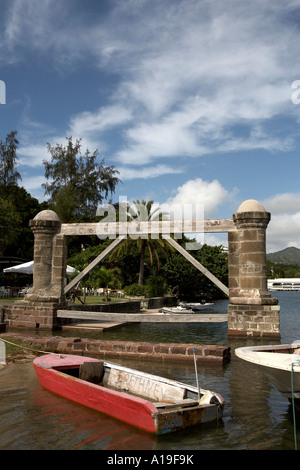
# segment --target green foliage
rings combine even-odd
[[[168,260],[168,254],[171,250],[170,246],[161,237],[153,238],[150,234],[147,236],[130,235],[125,241],[114,250],[110,257],[110,260],[117,260],[124,252],[128,252],[133,246],[137,248],[140,258],[139,265],[138,284],[142,286],[144,282],[145,266],[148,262],[152,267],[155,259],[158,271],[160,268],[160,255],[166,260]],[[149,221],[166,220],[166,214],[160,211],[159,207],[155,207],[154,201],[137,201],[132,202],[135,205],[127,206],[127,220],[140,222],[143,221]]]
[[[32,258],[33,254],[33,235],[29,225],[29,220],[33,218],[39,211],[46,207],[45,203],[41,204],[34,198],[22,187],[18,187],[18,180],[22,179],[16,168],[18,163],[17,152],[18,141],[16,137],[17,132],[13,131],[7,135],[5,141],[0,140],[0,256],[13,256],[28,259]]]
[[[11,131],[6,137],[5,141],[0,140],[0,185],[6,187],[10,185],[16,185],[21,178],[21,176],[16,169],[18,162],[18,158],[16,153],[19,142],[16,137],[18,131]]]
[[[14,205],[8,199],[1,198],[0,201],[0,255],[2,256],[7,248],[8,247],[15,244],[18,235],[18,231],[20,222],[20,218],[18,213]]]
[[[274,263],[268,259],[267,261],[267,275],[268,279],[285,278],[300,278],[300,267],[298,264],[294,264]]]
[[[142,296],[147,295],[147,286],[138,284],[139,283],[136,283],[129,286],[125,286],[124,289],[124,291],[125,295],[130,296]]]
[[[176,251],[170,258],[169,262],[163,266],[162,272],[167,283],[172,286],[173,293],[182,299],[196,300],[204,295],[216,298],[224,298],[223,292],[218,288],[205,276],[180,254]],[[228,268],[227,255],[223,254],[223,246],[209,246],[205,244],[199,250],[191,252],[192,256],[196,259],[222,282],[228,286]]]
[[[109,193],[114,193],[116,185],[120,181],[117,175],[119,173],[114,166],[104,166],[104,159],[99,163],[97,162],[98,150],[94,151],[91,155],[88,148],[83,156],[81,152],[81,139],[77,140],[74,144],[70,136],[65,147],[58,143],[53,147],[48,143],[48,150],[51,155],[51,162],[43,161],[45,168],[45,175],[47,182],[43,185],[46,194],[50,195],[50,203],[64,223],[94,220],[96,215],[97,206],[107,197]]]
[[[147,295],[149,297],[160,297],[165,295],[168,289],[168,287],[166,283],[165,278],[155,270],[154,269],[152,273],[151,274],[147,279],[146,283]]]

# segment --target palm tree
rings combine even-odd
[[[98,280],[100,284],[101,285],[105,284],[105,296],[107,301],[108,299],[108,292],[109,287],[113,288],[120,284],[120,274],[118,269],[117,268],[111,269],[107,269],[103,266],[102,265],[98,272]]]
[[[138,284],[143,286],[144,275],[145,259],[146,249],[149,253],[151,266],[153,264],[153,259],[156,258],[157,268],[160,269],[160,261],[158,252],[160,249],[168,261],[168,256],[166,248],[166,242],[161,238],[157,238],[153,239],[149,233],[148,236],[139,237],[137,240],[129,237],[118,247],[113,252],[110,259],[114,259],[133,244],[137,244],[140,257]],[[154,201],[137,201],[133,201],[134,205],[132,206],[127,206],[127,217],[128,221],[132,221],[136,220],[141,221],[150,221],[166,220],[166,213],[163,213],[160,208],[154,206]]]

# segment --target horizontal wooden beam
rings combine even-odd
[[[137,238],[140,236],[151,234],[155,235],[162,234],[200,233],[207,232],[216,233],[237,231],[235,225],[232,219],[204,219],[200,220],[161,221],[151,221],[111,222],[87,223],[75,223],[67,224],[63,223],[61,226],[61,234],[66,236],[75,235],[96,235],[102,238],[114,238],[119,235],[126,235]]]
[[[57,310],[57,318],[66,318],[80,320],[108,321],[115,323],[125,323],[123,322],[132,323],[204,323],[208,322],[212,323],[227,322],[228,318],[227,314],[210,313],[192,314],[182,314],[136,313],[132,314],[126,313],[113,313],[85,311],[65,310]]]

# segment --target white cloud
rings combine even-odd
[[[71,117],[69,127],[69,134],[72,135],[84,137],[91,135],[96,135],[104,131],[128,122],[131,118],[131,112],[129,109],[119,105],[111,105],[113,106],[102,107],[94,112],[83,112]]]
[[[263,206],[264,204],[265,209],[273,215],[278,214],[286,214],[300,211],[300,193],[284,193],[282,194],[278,194],[263,201]]]
[[[300,212],[292,214],[283,214],[272,217],[271,221],[267,229],[267,253],[275,252],[283,249],[287,247],[294,246],[300,249]]]
[[[209,181],[205,181],[198,177],[197,179],[188,181],[181,186],[177,188],[177,191],[175,195],[168,198],[164,203],[170,206],[182,206],[186,205],[195,208],[198,206],[203,208],[203,212],[205,219],[215,214],[219,207],[220,206],[231,200],[235,192],[230,192],[223,187],[218,180]]]
[[[30,193],[32,190],[41,189],[41,184],[45,183],[45,179],[43,176],[35,175],[33,176],[28,176],[22,177],[22,184]]]
[[[46,144],[38,144],[29,145],[22,145],[18,150],[18,154],[21,165],[29,166],[34,168],[42,165],[43,160],[48,158]]]
[[[13,0],[2,36],[3,52],[6,47],[21,61],[25,49],[48,54],[52,64],[62,68],[77,67],[88,57],[99,70],[99,81],[103,70],[114,75],[115,83],[111,86],[106,100],[109,104],[93,112],[87,110],[70,118],[69,128],[82,137],[84,133],[96,142],[95,133],[115,128],[119,130],[123,140],[115,155],[121,164],[147,164],[158,158],[183,157],[196,157],[216,151],[225,152],[262,148],[268,151],[291,148],[291,140],[286,137],[282,139],[266,124],[281,113],[297,113],[291,106],[291,83],[297,76],[299,30],[293,20],[294,10],[300,6],[298,1],[273,2],[229,0],[225,3],[221,0],[143,1],[114,1],[107,10],[94,7],[94,16],[89,15],[79,2],[63,2],[28,0],[25,5],[21,0]],[[235,129],[236,125],[243,128],[242,135]],[[119,127],[126,124],[122,133]]]
[[[295,246],[300,248],[300,193],[279,193],[262,201],[264,208],[271,213],[271,220],[267,229],[267,252],[275,252],[290,246]]]
[[[141,178],[144,179],[155,178],[163,175],[170,174],[177,174],[182,172],[183,170],[179,168],[176,168],[165,165],[158,165],[154,166],[148,166],[141,168],[120,167],[116,167],[120,173],[120,180],[128,180]]]

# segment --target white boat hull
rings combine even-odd
[[[299,352],[295,351],[300,348],[300,342],[299,342],[288,345],[249,347],[237,348],[235,351],[236,356],[244,360],[252,363],[261,368],[261,369],[264,374],[283,396],[290,401],[294,399],[296,404],[300,405],[300,357]]]
[[[192,314],[210,311],[214,309],[214,303],[196,304],[190,304],[188,303],[183,306],[171,307],[163,307],[162,310],[163,313],[182,314]]]

